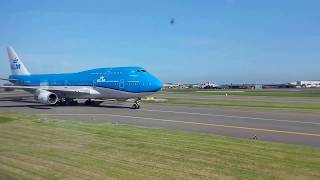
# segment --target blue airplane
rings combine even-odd
[[[76,73],[54,74],[31,74],[11,46],[7,48],[12,75],[7,79],[2,78],[0,79],[9,81],[14,85],[10,86],[1,86],[2,88],[11,89],[21,89],[34,94],[36,100],[40,103],[48,105],[65,104],[78,104],[77,99],[86,99],[85,104],[88,105],[99,104],[105,100],[110,99],[124,101],[130,99],[134,99],[133,109],[139,109],[140,107],[139,102],[141,98],[155,93],[161,89],[163,85],[162,82],[143,68],[139,67],[124,67],[102,68],[89,70]]]

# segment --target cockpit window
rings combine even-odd
[[[141,70],[137,70],[137,72],[145,72],[147,71],[143,69]]]

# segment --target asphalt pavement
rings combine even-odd
[[[0,95],[0,112],[17,112],[30,113],[47,116],[54,118],[69,120],[89,120],[103,122],[109,122],[119,124],[126,124],[146,127],[171,129],[226,136],[248,139],[255,139],[267,141],[314,146],[320,146],[320,113],[304,113],[284,112],[268,111],[244,110],[225,108],[198,107],[188,106],[164,105],[158,105],[142,104],[142,109],[136,110],[130,109],[131,104],[127,103],[122,104],[108,103],[104,103],[100,106],[86,106],[82,105],[74,106],[48,106],[39,104],[33,100],[32,95],[26,93],[16,92],[2,92]]]

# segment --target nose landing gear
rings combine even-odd
[[[141,99],[140,97],[139,99],[135,100],[134,104],[132,105],[131,109],[140,109],[140,104],[139,103]]]

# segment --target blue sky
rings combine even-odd
[[[118,0],[83,0],[51,1],[47,0],[37,1],[33,0],[25,1],[10,0],[12,1],[0,1],[0,56],[1,64],[0,68],[1,76],[6,76],[10,74],[6,51],[6,46],[10,45],[14,47],[21,58],[32,73],[49,73],[74,72],[99,67],[126,66],[142,66],[156,75],[165,82],[196,82],[211,81],[219,83],[274,83],[308,79],[320,79],[320,1],[314,0],[204,0],[200,1],[192,0],[163,0],[159,1],[139,0],[132,1]],[[177,22],[171,26],[169,22],[172,16]]]

